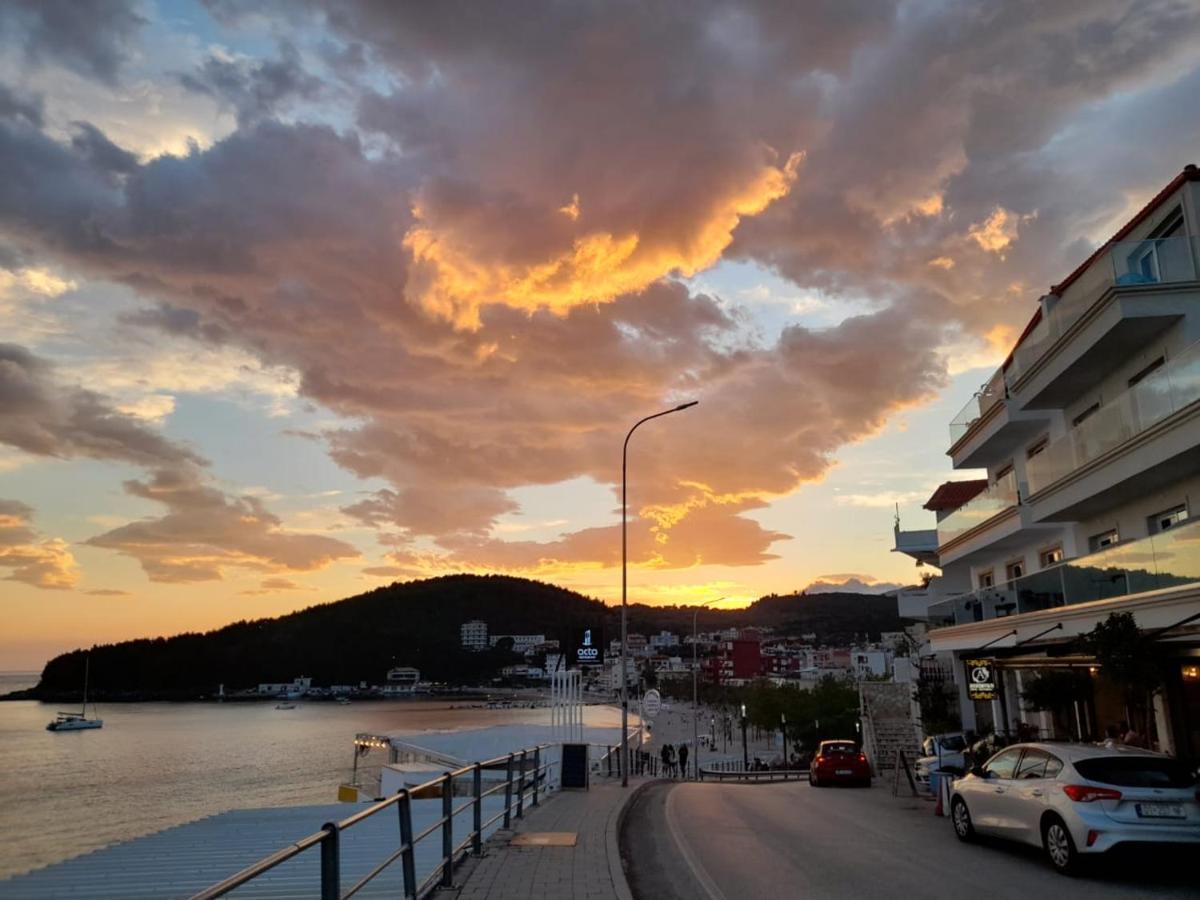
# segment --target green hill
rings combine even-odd
[[[477,618],[488,622],[490,634],[537,633],[567,641],[582,628],[600,629],[606,642],[619,636],[619,609],[553,585],[507,576],[454,575],[387,586],[351,598],[315,606],[279,618],[238,622],[207,633],[189,633],[167,638],[134,640],[91,648],[91,688],[95,699],[185,698],[214,693],[219,683],[231,691],[261,683],[287,681],[298,675],[312,676],[315,684],[380,683],[391,666],[412,665],[420,669],[425,680],[478,685],[515,658],[499,649],[475,654],[460,648],[460,623]],[[894,600],[866,594],[770,595],[741,610],[701,610],[700,630],[749,625],[766,625],[796,633],[816,633],[823,642],[841,643],[900,627]],[[65,701],[79,695],[87,651],[77,650],[50,660],[32,697]],[[632,633],[691,632],[693,608],[630,604],[629,628]]]

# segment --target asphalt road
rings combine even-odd
[[[1052,898],[1058,900],[1147,897],[1200,897],[1200,866],[1185,854],[1130,853],[1104,862],[1085,877],[1069,878],[1051,870],[1037,849],[993,841],[964,845],[955,838],[949,819],[934,817],[932,802],[892,798],[889,788],[812,788],[806,783],[749,785],[705,783],[661,783],[645,789],[634,800],[624,820],[620,840],[623,862],[636,900],[744,900],[804,897],[859,898]]]

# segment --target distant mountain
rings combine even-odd
[[[229,691],[308,674],[318,684],[381,683],[389,667],[415,665],[426,680],[465,684],[480,684],[513,658],[500,649],[476,654],[460,648],[460,624],[473,618],[487,621],[490,634],[541,634],[568,642],[584,628],[599,630],[606,642],[619,636],[619,609],[554,585],[508,576],[463,574],[395,584],[340,601],[320,605],[274,619],[238,622],[205,634],[189,633],[167,638],[133,640],[91,649],[91,691],[97,699],[185,698],[215,693],[220,683]],[[700,610],[700,630],[749,625],[771,626],[799,633],[816,633],[824,643],[842,643],[899,628],[895,601],[870,594],[770,595],[741,610]],[[64,701],[79,695],[86,651],[76,650],[49,661],[31,697]],[[693,608],[629,605],[630,633],[691,632]]]

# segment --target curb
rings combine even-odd
[[[624,795],[624,799],[610,812],[606,836],[606,853],[610,875],[616,897],[620,900],[634,900],[626,878],[620,853],[619,836],[627,812],[634,798],[661,780],[653,779],[644,782]]]

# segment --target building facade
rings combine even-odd
[[[937,514],[935,558],[942,574],[918,590],[899,593],[900,614],[928,620],[930,650],[953,654],[964,727],[1032,731],[1059,738],[1093,739],[1119,720],[1145,723],[1151,745],[1190,759],[1200,758],[1200,430],[1200,173],[1190,165],[1114,236],[1046,295],[1007,359],[950,425],[949,455],[955,469],[986,470],[988,477],[943,485],[926,506]],[[1105,683],[1083,637],[1114,613],[1129,613],[1162,660],[1165,681],[1140,708],[1119,686]],[[1029,709],[1023,696],[1034,679],[1065,668],[1079,675],[1081,689],[1062,710]],[[929,532],[903,532],[896,528],[896,549],[928,562]],[[971,659],[989,664],[994,691],[969,690],[966,665]]]
[[[488,649],[488,628],[487,623],[481,620],[472,620],[461,624],[460,629],[461,647],[476,652]]]

